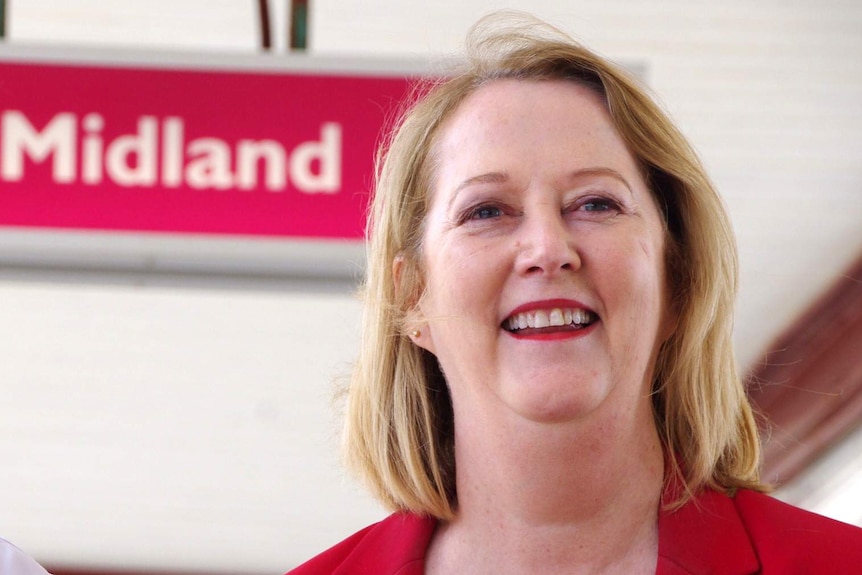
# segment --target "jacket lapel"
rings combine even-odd
[[[661,511],[659,517],[659,555],[656,575],[752,575],[760,572],[760,565],[750,538],[731,498],[715,491],[705,491],[676,511]],[[435,519],[397,512],[371,528],[333,575],[351,575],[357,573],[372,573],[376,575],[422,575],[424,568],[424,556],[437,523]]]
[[[705,491],[675,511],[661,511],[659,519],[659,557],[657,575],[680,575],[685,574],[708,575],[752,575],[760,572],[760,565],[751,541],[743,523],[730,497],[715,491]]]
[[[372,527],[341,565],[334,571],[332,575],[354,575],[358,573],[366,573],[376,575],[422,575],[424,571],[424,556],[437,523],[435,519],[404,513],[395,513]]]

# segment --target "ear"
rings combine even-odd
[[[392,274],[396,296],[396,302],[405,310],[402,325],[403,334],[408,336],[414,344],[434,354],[433,341],[430,332],[430,328],[419,309],[421,296],[418,291],[419,280],[414,263],[408,262],[403,254],[398,254],[394,259],[392,265]],[[406,294],[402,292],[406,289],[412,293]]]
[[[403,253],[399,253],[394,259],[392,265],[392,271],[394,286],[395,293],[398,294],[401,286],[402,272],[404,265],[404,257]]]

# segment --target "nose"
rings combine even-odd
[[[581,267],[581,260],[575,241],[573,232],[558,209],[544,209],[530,217],[526,217],[521,227],[518,231],[516,241],[518,249],[516,268],[521,275],[553,276],[564,271],[575,271]]]

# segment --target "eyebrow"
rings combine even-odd
[[[455,196],[463,189],[472,185],[478,184],[499,183],[506,183],[509,179],[508,173],[504,172],[491,172],[482,174],[468,178],[459,184],[454,191]]]
[[[597,176],[603,176],[615,179],[622,183],[633,197],[634,193],[629,183],[621,173],[611,168],[605,167],[591,167],[577,170],[568,175],[568,181],[576,181],[584,177]],[[476,184],[499,184],[508,182],[510,178],[508,172],[489,172],[467,178],[456,187],[450,200],[450,204],[457,196],[461,190]]]
[[[449,199],[448,204],[450,208],[462,190],[473,185],[480,184],[499,184],[509,182],[509,175],[505,172],[490,172],[470,177],[458,184]]]
[[[630,184],[620,172],[611,168],[603,167],[595,167],[578,170],[570,174],[570,180],[577,180],[583,177],[596,176],[605,176],[620,181],[629,192],[634,197],[634,192]]]

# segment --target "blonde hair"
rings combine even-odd
[[[739,487],[765,489],[759,482],[759,442],[755,421],[736,369],[731,340],[733,306],[737,280],[736,246],[730,223],[721,201],[691,146],[646,92],[624,71],[583,47],[557,29],[529,17],[495,14],[480,21],[469,33],[466,64],[445,80],[420,87],[414,103],[403,115],[378,156],[376,187],[370,217],[361,350],[349,387],[344,439],[348,463],[387,507],[451,519],[457,507],[452,409],[446,383],[433,355],[413,344],[408,335],[416,326],[415,308],[424,288],[420,261],[424,223],[434,171],[433,147],[441,125],[466,98],[484,84],[500,79],[573,81],[603,95],[614,124],[640,165],[663,213],[667,229],[667,267],[678,327],[660,349],[653,386],[654,417],[669,463],[665,481],[679,481],[684,487],[678,505],[705,486],[731,493]]]

